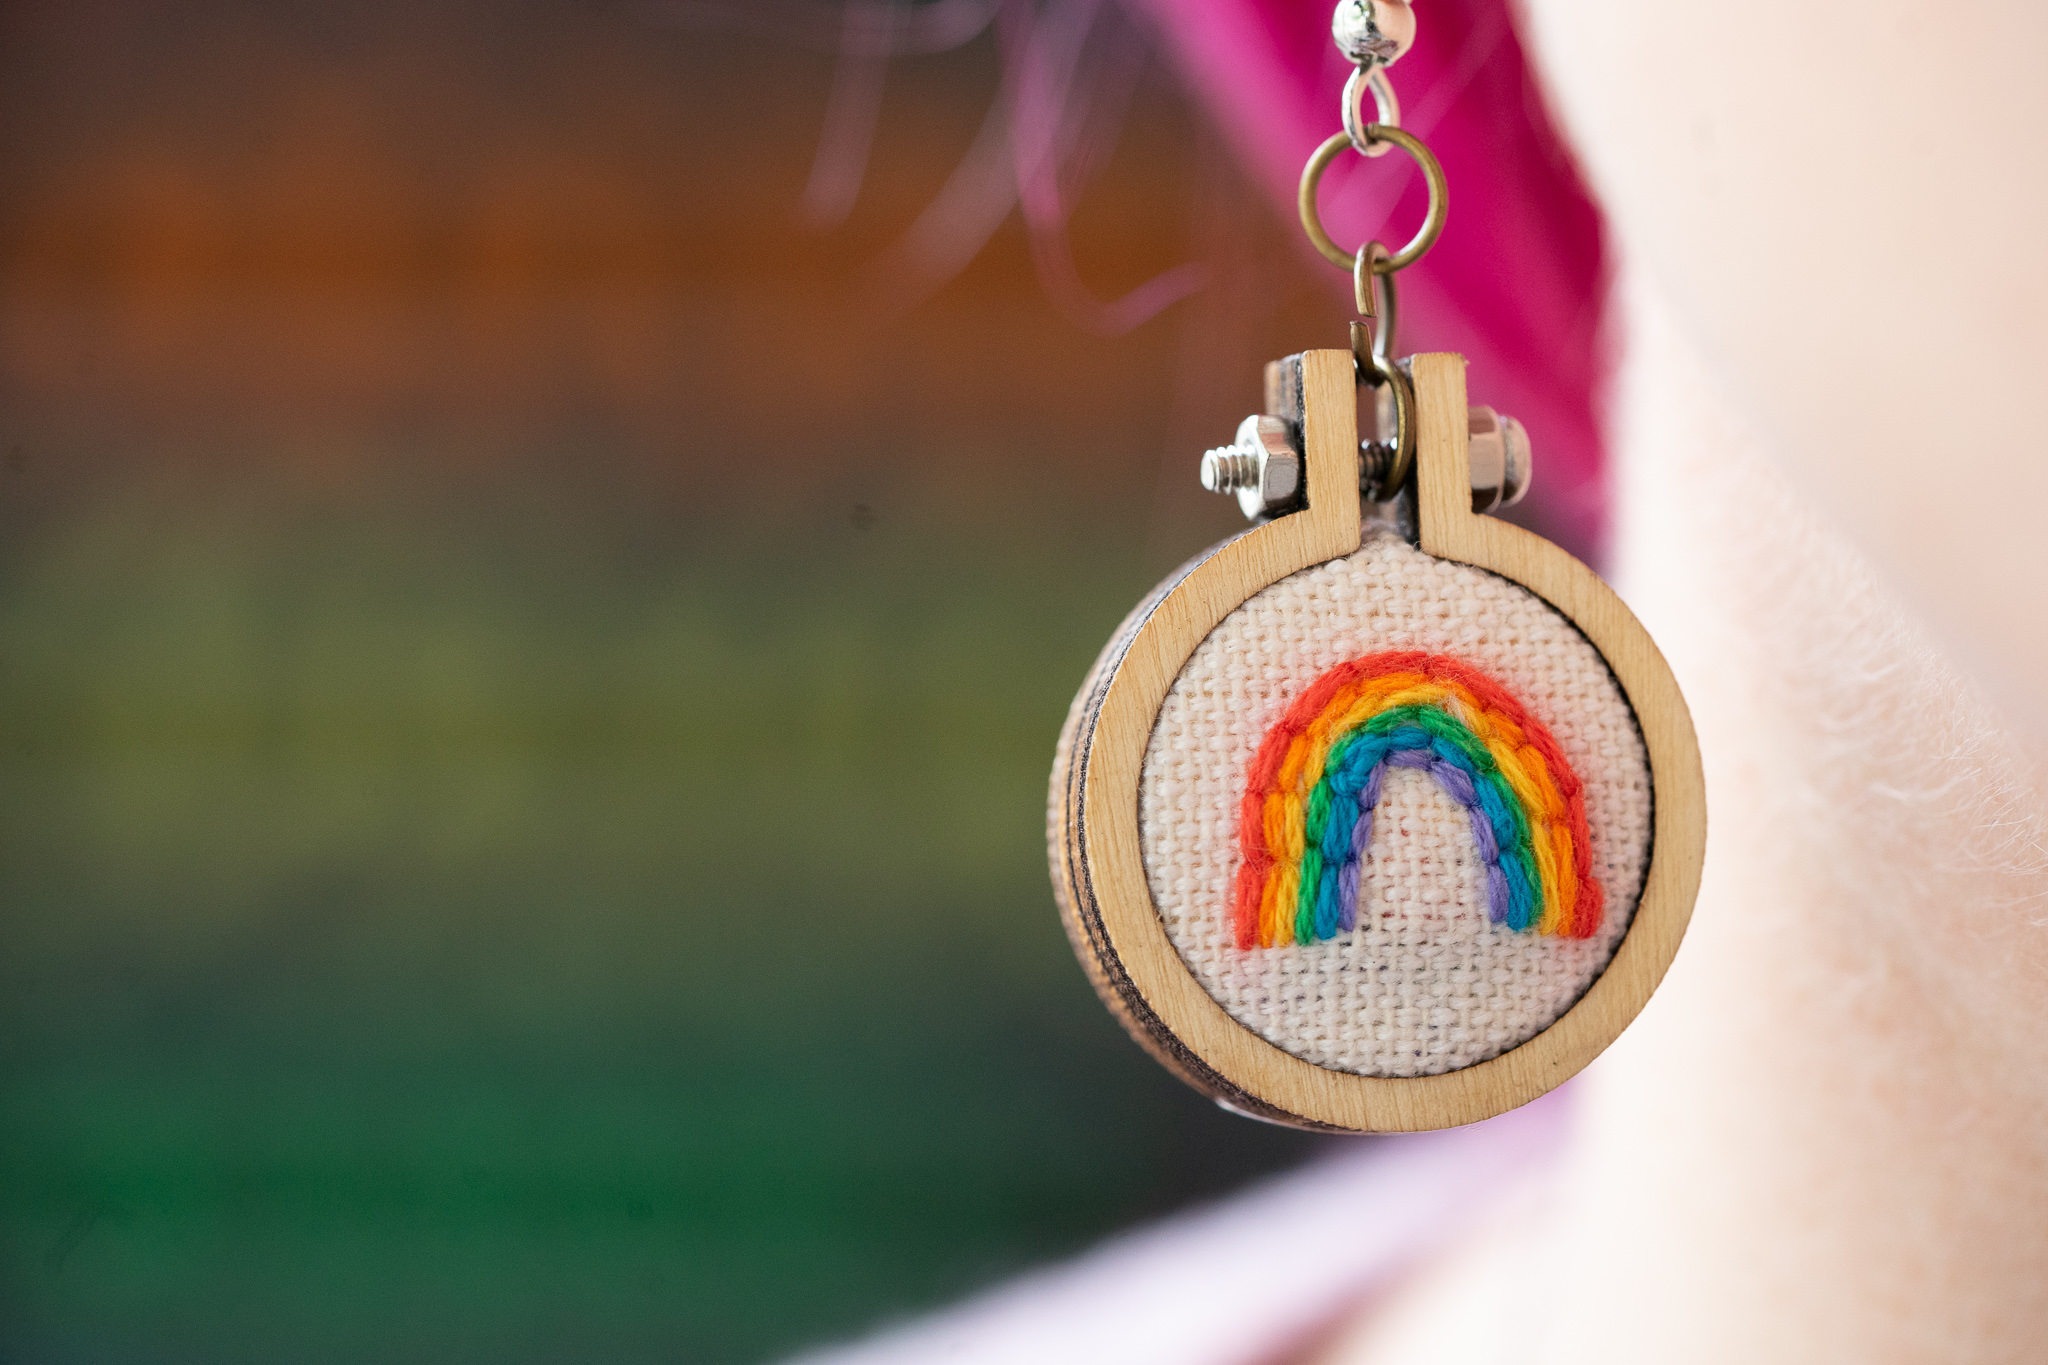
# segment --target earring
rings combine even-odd
[[[1234,495],[1255,525],[1177,570],[1128,616],[1082,685],[1059,742],[1049,797],[1049,851],[1063,921],[1096,989],[1143,1046],[1199,1090],[1248,1115],[1325,1131],[1414,1131],[1472,1123],[1528,1102],[1578,1072],[1638,1014],[1674,956],[1696,897],[1705,838],[1705,792],[1692,724],[1674,678],[1642,626],[1593,571],[1542,538],[1490,515],[1527,491],[1533,455],[1520,423],[1467,401],[1463,358],[1445,353],[1394,359],[1395,274],[1427,252],[1444,226],[1448,188],[1423,141],[1403,129],[1385,69],[1413,39],[1414,17],[1398,0],[1344,0],[1332,29],[1357,68],[1344,90],[1343,130],[1311,156],[1300,186],[1303,224],[1322,254],[1352,271],[1359,313],[1348,350],[1312,350],[1267,366],[1265,411],[1201,461],[1203,486]],[[1398,148],[1422,166],[1431,195],[1423,228],[1398,252],[1373,241],[1348,254],[1322,228],[1314,196],[1324,170],[1347,148],[1372,156]]]

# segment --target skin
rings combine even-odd
[[[1513,1196],[1457,1250],[1362,1315],[1321,1354],[1328,1361],[2037,1362],[2048,1335],[2048,823],[2041,679],[2047,677],[2048,441],[2032,429],[2048,355],[2048,178],[2037,130],[2048,121],[2048,85],[2032,67],[2048,45],[2048,9],[2000,0],[1946,7],[1817,0],[1761,11],[1768,28],[1722,6],[1529,0],[1526,30],[1607,212],[1623,262],[1615,305],[1622,347],[1612,428],[1619,457],[1618,583],[1668,654],[1691,705],[1707,767],[1711,825],[1705,883],[1685,948],[1641,1020],[1578,1082],[1581,1130],[1571,1168]]]
[[[2048,675],[2048,615],[2011,590],[2045,567],[2038,515],[2048,503],[2048,460],[2032,414],[2048,355],[2039,319],[2048,308],[2048,262],[2041,245],[2048,218],[2048,167],[2038,134],[2048,101],[2038,56],[2048,49],[2048,9],[2018,0],[1986,0],[1937,8],[1898,0],[1804,0],[1754,11],[1770,21],[1742,27],[1742,12],[1715,5],[1639,5],[1620,0],[1530,0],[1526,25],[1557,109],[1592,175],[1624,260],[1662,294],[1685,341],[1801,499],[1848,537],[1884,584],[1986,692],[2020,720],[2035,711],[2035,680]]]

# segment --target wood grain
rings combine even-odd
[[[1165,696],[1195,648],[1224,617],[1264,587],[1299,570],[1351,554],[1361,542],[1355,388],[1349,351],[1305,352],[1298,369],[1268,372],[1269,408],[1299,394],[1308,505],[1223,543],[1168,579],[1124,622],[1078,694],[1059,745],[1049,806],[1049,846],[1063,919],[1093,982],[1134,1036],[1167,1066],[1224,1103],[1262,1117],[1309,1128],[1369,1132],[1418,1131],[1475,1122],[1528,1102],[1574,1074],[1609,1044],[1641,1009],[1676,953],[1697,891],[1705,834],[1704,785],[1689,715],[1661,654],[1616,595],[1584,565],[1534,534],[1470,512],[1464,360],[1445,353],[1412,359],[1417,423],[1416,493],[1422,550],[1482,568],[1520,583],[1568,616],[1606,658],[1636,713],[1650,759],[1654,789],[1653,848],[1641,903],[1612,961],[1588,992],[1553,1026],[1497,1058],[1439,1076],[1378,1079],[1329,1070],[1290,1056],[1235,1021],[1202,989],[1173,948],[1151,898],[1139,849],[1139,787],[1146,748]]]

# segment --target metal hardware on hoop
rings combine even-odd
[[[1448,183],[1440,162],[1419,137],[1400,127],[1401,109],[1385,69],[1414,41],[1414,16],[1406,0],[1339,0],[1332,22],[1333,39],[1355,66],[1342,91],[1340,132],[1323,141],[1304,166],[1298,193],[1299,215],[1308,238],[1324,258],[1352,272],[1359,320],[1350,326],[1357,383],[1379,392],[1380,426],[1389,439],[1360,442],[1361,490],[1378,502],[1393,500],[1414,466],[1417,424],[1412,385],[1406,370],[1392,358],[1399,313],[1394,274],[1419,260],[1435,243],[1447,222]],[[1375,240],[1348,252],[1336,243],[1323,224],[1316,199],[1322,178],[1338,155],[1348,148],[1367,158],[1377,158],[1398,146],[1423,172],[1429,200],[1423,221],[1413,237],[1396,252]],[[1375,119],[1366,120],[1365,99],[1371,94]]]

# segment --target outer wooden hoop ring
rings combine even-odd
[[[1050,795],[1049,848],[1063,919],[1096,988],[1141,1044],[1190,1083],[1232,1107],[1297,1127],[1356,1132],[1420,1131],[1473,1123],[1527,1103],[1578,1072],[1616,1038],[1646,1003],[1678,950],[1698,889],[1705,842],[1705,785],[1690,717],[1673,675],[1648,635],[1611,588],[1569,554],[1518,527],[1470,512],[1464,359],[1454,354],[1424,354],[1412,360],[1417,428],[1417,505],[1421,547],[1429,555],[1479,566],[1523,585],[1568,617],[1604,656],[1636,714],[1651,766],[1654,802],[1651,860],[1634,920],[1603,973],[1567,1013],[1536,1037],[1489,1061],[1432,1077],[1380,1079],[1327,1070],[1288,1054],[1236,1022],[1204,991],[1173,948],[1151,898],[1139,849],[1139,786],[1146,747],[1167,692],[1192,652],[1224,617],[1266,586],[1301,569],[1351,554],[1360,544],[1355,380],[1351,353],[1328,349],[1302,355],[1307,507],[1225,542],[1168,580],[1128,618],[1083,685],[1061,738]]]

